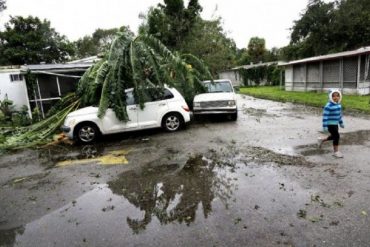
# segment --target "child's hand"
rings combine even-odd
[[[340,125],[341,128],[344,128],[344,124],[342,122]]]

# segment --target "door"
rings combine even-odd
[[[148,89],[145,96],[146,98],[144,105],[145,105],[144,109],[138,109],[138,123],[140,128],[145,128],[160,127],[161,125],[161,121],[160,117],[163,116],[164,113],[168,111],[168,105],[166,100],[164,97],[164,93],[163,91],[159,92],[156,90],[152,89]]]
[[[138,109],[140,109],[138,105],[136,105],[133,95],[132,90],[126,92],[126,108],[129,120],[127,122],[121,121],[116,117],[116,115],[112,109],[107,109],[106,113],[102,120],[103,124],[103,128],[104,128],[106,133],[114,133],[127,131],[134,130],[138,128],[139,128],[138,123]]]

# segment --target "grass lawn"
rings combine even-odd
[[[240,87],[240,93],[252,96],[259,98],[267,99],[284,102],[290,102],[303,104],[313,106],[319,107],[323,107],[327,103],[328,99],[328,93],[304,92],[299,92],[285,91],[284,89],[280,89],[279,86],[262,86],[258,87]],[[344,95],[341,103],[344,109],[364,112],[370,114],[370,95],[363,96],[355,95]]]

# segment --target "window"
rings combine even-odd
[[[174,98],[174,95],[167,89],[165,89],[163,98],[165,99],[169,99]]]
[[[174,95],[167,89],[155,88],[151,88],[149,89],[143,90],[143,99],[145,103],[147,102],[151,102],[164,100],[174,98]],[[133,91],[132,90],[126,92],[126,105],[133,105],[137,104],[134,97]]]
[[[18,81],[23,81],[23,75],[21,74],[10,74],[10,80],[11,82]]]
[[[174,97],[172,93],[167,89],[157,88],[151,88],[147,90],[146,89],[146,94],[147,92],[149,99],[145,102],[152,101],[162,101],[160,100],[170,99]]]
[[[220,81],[218,82],[213,82],[215,83],[210,82],[206,82],[205,85],[206,89],[207,87],[207,92],[211,93],[226,92],[233,92],[233,90],[231,84],[227,81]]]
[[[129,105],[135,105],[135,101],[133,93],[133,91],[129,91],[127,92],[126,93],[126,103],[127,107]]]

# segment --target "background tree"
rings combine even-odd
[[[139,33],[146,33],[152,35],[157,38],[173,51],[192,54],[203,60],[208,66],[210,71],[214,75],[221,70],[232,67],[235,63],[236,51],[236,46],[234,41],[228,38],[222,27],[220,18],[208,21],[204,20],[199,16],[202,9],[197,0],[190,0],[186,9],[182,0],[165,0],[164,5],[160,4],[155,8],[150,9],[146,16],[144,16],[144,22],[139,29]]]
[[[0,12],[1,12],[6,9],[6,1],[4,0],[0,0]]]
[[[126,31],[131,32],[129,27],[123,26],[119,28],[105,29],[96,29],[91,36],[85,36],[81,38],[74,42],[76,58],[82,58],[90,56],[94,56],[107,51],[118,32],[122,32]]]
[[[267,50],[265,54],[264,62],[278,61],[279,59],[281,50],[279,48],[275,47],[274,47],[272,48],[270,49],[272,50]]]
[[[225,34],[221,25],[221,18],[209,21],[203,20],[199,18],[196,22],[194,26],[187,36],[181,41],[181,47],[180,52],[193,54],[202,59],[209,68],[212,74],[215,75],[220,71],[231,67],[235,65],[236,50],[237,50],[235,42],[231,39],[227,38],[226,34]]]
[[[181,40],[186,37],[195,24],[197,18],[202,10],[202,7],[199,5],[198,0],[190,0],[188,4],[187,8],[185,8],[183,0],[164,0],[164,4],[158,4],[156,8],[151,8],[148,13],[146,17],[146,22],[140,28],[139,33],[148,33],[152,35],[158,39],[171,50],[179,50]]]
[[[290,44],[282,49],[282,58],[288,60],[320,55],[337,52],[356,49],[360,47],[370,45],[370,0],[341,0],[327,3],[322,0],[311,0],[299,20],[295,21],[292,30]]]
[[[243,49],[238,49],[237,51],[236,60],[236,64],[239,65],[246,65],[251,63],[251,59],[248,53],[248,52],[247,48],[241,48]]]
[[[59,34],[54,29],[50,27],[50,22],[46,20],[41,21],[39,18],[30,16],[26,18],[18,16],[16,17],[11,17],[9,22],[5,24],[5,31],[0,32],[0,64],[7,65],[36,64],[42,62],[50,63],[55,62],[62,62],[68,60],[73,53],[74,52],[72,43],[67,40],[66,37]]]
[[[91,36],[83,36],[85,37],[81,38],[74,42],[75,50],[75,58],[80,59],[78,58],[83,58],[91,56],[94,56],[98,54],[98,48]]]
[[[340,51],[356,49],[360,47],[366,46],[370,45],[370,0],[342,0],[339,4],[338,8],[335,12],[335,18],[332,25],[333,34],[332,43],[336,50]]]
[[[263,62],[267,52],[265,45],[265,39],[263,38],[256,37],[252,37],[249,42],[248,45],[248,55],[250,56],[251,62],[256,63]]]
[[[333,41],[333,28],[332,24],[334,19],[335,3],[326,3],[321,0],[311,0],[308,5],[306,12],[302,16],[300,20],[294,22],[291,37],[291,44],[298,47],[297,51],[298,51],[297,57],[306,57],[315,55],[326,54],[331,50],[335,51],[331,45]]]

